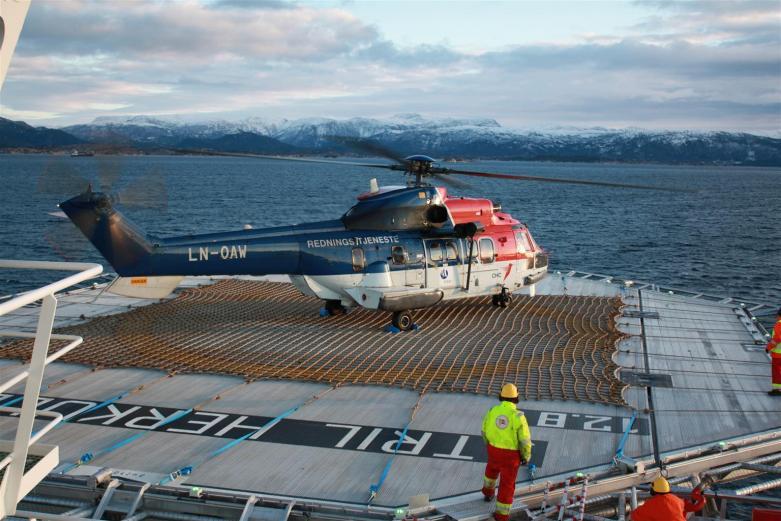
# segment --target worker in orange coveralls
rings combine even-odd
[[[661,476],[653,482],[651,492],[652,497],[646,500],[644,504],[633,511],[630,517],[631,521],[686,521],[686,512],[697,512],[703,508],[705,500],[700,489],[696,487],[689,499],[685,501],[670,492],[669,482]]]
[[[506,382],[500,392],[500,403],[489,410],[484,417],[482,427],[482,435],[487,447],[488,461],[485,471],[482,491],[486,501],[493,500],[497,479],[499,477],[499,489],[494,517],[498,521],[508,521],[513,499],[519,466],[529,464],[532,446],[530,432],[525,416],[516,406],[518,402],[518,391],[515,385]]]
[[[781,309],[779,309],[776,322],[771,339],[766,346],[766,351],[771,355],[772,369],[772,390],[767,393],[774,396],[781,396]]]

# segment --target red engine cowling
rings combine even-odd
[[[446,198],[445,203],[453,218],[455,224],[459,224],[473,222],[479,222],[487,226],[493,224],[493,216],[495,211],[495,207],[492,201],[488,199],[466,198]]]

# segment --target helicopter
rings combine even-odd
[[[371,178],[369,190],[357,196],[357,202],[338,219],[261,229],[251,229],[155,239],[146,235],[115,207],[118,197],[87,187],[86,191],[59,204],[60,208],[119,274],[109,291],[127,296],[161,298],[172,292],[184,276],[245,275],[286,275],[301,293],[324,300],[323,315],[337,315],[359,307],[391,313],[391,325],[403,332],[414,328],[413,311],[455,299],[491,296],[492,305],[506,308],[512,301],[512,293],[526,287],[533,297],[536,284],[548,274],[549,255],[534,239],[526,225],[502,210],[501,205],[489,199],[453,196],[445,186],[435,186],[428,181],[435,180],[452,187],[469,186],[452,176],[467,176],[640,189],[669,190],[664,188],[628,184],[494,173],[443,168],[429,155],[398,156],[377,144],[348,142],[351,146],[392,159],[394,164],[365,164],[325,160],[217,152],[206,154],[339,164],[400,171],[406,179],[405,185],[381,187]]]

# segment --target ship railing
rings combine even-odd
[[[2,476],[0,483],[0,495],[2,499],[0,506],[0,519],[14,514],[18,503],[26,495],[54,469],[59,462],[58,446],[37,444],[41,438],[63,420],[62,414],[37,410],[38,403],[45,367],[74,349],[84,341],[80,336],[51,334],[57,307],[56,293],[99,275],[104,270],[100,264],[83,263],[10,260],[0,259],[0,269],[25,270],[64,271],[74,273],[44,286],[16,295],[0,302],[0,317],[26,306],[39,306],[37,324],[35,333],[11,330],[0,330],[0,337],[33,339],[33,346],[29,365],[26,369],[0,385],[0,393],[4,393],[25,380],[24,394],[20,397],[5,394],[0,410],[3,415],[19,414],[14,441],[0,439],[0,472]],[[68,343],[49,356],[48,350],[52,340]],[[47,418],[45,425],[33,433],[35,419]],[[20,407],[10,407],[20,401]]]
[[[410,498],[410,505],[381,506],[331,500],[272,495],[219,488],[152,485],[113,475],[109,468],[92,475],[51,474],[25,502],[34,506],[34,510],[17,512],[17,516],[53,521],[75,521],[73,512],[111,512],[114,517],[123,516],[124,520],[163,519],[183,521],[213,521],[217,519],[236,519],[240,521],[263,518],[287,519],[291,516],[332,521],[353,519],[382,520],[418,518],[439,521],[451,519],[489,520],[491,515],[480,491],[429,501],[426,495]],[[726,503],[779,507],[781,498],[756,493],[781,486],[781,480],[772,478],[747,487],[728,489],[722,485],[755,476],[743,474],[747,471],[776,476],[781,469],[781,433],[771,432],[728,441],[726,446],[705,445],[665,454],[673,492],[684,497],[704,478],[710,474],[720,486],[704,490],[706,498],[714,500],[716,508],[726,513]],[[604,521],[629,519],[628,508],[634,510],[648,495],[648,484],[659,475],[659,468],[644,468],[628,474],[613,466],[602,465],[586,469],[573,476],[571,472],[517,485],[513,511],[519,513],[525,510],[532,514],[528,519],[540,521],[557,517],[560,504],[569,518],[580,519],[580,501],[584,503],[586,513],[581,519]],[[45,512],[51,507],[68,507],[74,518]],[[100,515],[92,514],[92,519],[100,519]]]
[[[557,271],[556,274],[571,277],[605,282],[647,291],[651,291],[702,300],[719,304],[733,305],[741,309],[762,334],[766,338],[770,336],[760,317],[770,317],[775,315],[778,308],[770,304],[747,299],[720,296],[691,290],[645,282],[602,274],[573,270],[568,271]]]

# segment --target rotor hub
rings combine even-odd
[[[432,166],[436,161],[429,156],[418,154],[404,158],[406,170],[404,173],[411,177],[414,176],[414,180],[410,179],[409,184],[413,186],[424,186],[423,178],[432,175]]]

